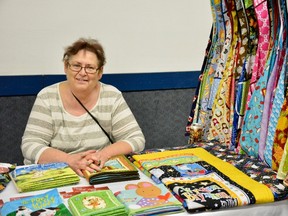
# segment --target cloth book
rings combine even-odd
[[[92,173],[86,170],[83,171],[85,177],[91,185],[105,183],[130,180],[135,180],[140,179],[139,174],[137,168],[123,155],[119,155],[121,156],[116,156],[107,161],[101,171],[99,172],[96,171]]]
[[[11,173],[10,171],[10,176],[18,191],[19,192],[26,192],[40,190],[53,188],[58,187],[75,184],[79,182],[80,180],[79,176],[65,163],[50,163],[46,164],[36,164],[20,167],[16,167]]]
[[[115,193],[115,195],[119,200],[120,202],[124,203],[127,209],[129,209],[129,215],[137,216],[152,215],[157,215],[178,213],[184,211],[184,209],[181,202],[177,200],[165,185],[161,184],[157,185],[149,182],[140,182],[136,184],[127,184],[125,187],[126,190],[123,190]]]
[[[3,216],[12,216],[37,215],[44,215],[67,216],[72,216],[71,212],[68,209],[64,204],[62,199],[57,189],[53,189],[43,193],[39,194],[21,198],[11,201],[4,203],[4,204],[0,211],[0,215]]]
[[[0,163],[0,194],[3,191],[11,180],[10,176],[9,175],[10,172],[15,169],[16,166],[12,164],[8,163]]]
[[[72,197],[68,199],[68,204],[70,209],[73,214],[73,216],[88,216],[92,215],[103,216],[109,215],[110,216],[116,215],[119,216],[124,215],[122,216],[127,215],[127,211],[124,205],[116,198],[111,190],[96,190],[98,191],[93,191],[81,193]]]

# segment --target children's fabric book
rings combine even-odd
[[[103,190],[109,190],[109,187],[108,186],[96,187],[93,185],[89,185],[91,186],[82,186],[72,187],[72,191],[61,191],[59,192],[63,199],[67,199],[78,194],[92,191]]]
[[[9,175],[10,172],[15,169],[16,166],[12,164],[8,163],[0,163],[0,194],[3,191],[11,180],[10,176]]]
[[[58,187],[75,184],[79,182],[80,180],[79,176],[65,163],[50,163],[46,164],[36,164],[20,167],[16,167],[14,171],[10,172],[10,176],[16,187],[19,192],[26,192],[39,190],[53,188]]]
[[[137,216],[148,215],[155,215],[179,213],[184,211],[184,209],[181,202],[175,198],[166,186],[162,184],[157,185],[149,182],[140,182],[136,184],[127,184],[125,187],[126,190],[120,191],[115,193],[115,195],[119,200],[121,202],[129,209],[129,215]]]
[[[68,209],[64,204],[62,199],[57,189],[53,189],[43,193],[23,198],[12,201],[6,202],[0,210],[1,216],[18,216],[39,215],[44,215],[67,216],[72,216],[71,212]]]
[[[73,214],[73,216],[88,216],[92,215],[103,216],[109,215],[110,216],[115,215],[119,216],[124,215],[122,216],[127,215],[127,211],[124,205],[116,198],[111,190],[99,190],[95,191],[92,191],[78,194],[68,199],[68,204],[70,209]]]
[[[139,174],[137,168],[123,155],[119,155],[121,156],[116,156],[107,161],[104,166],[100,172],[94,171],[96,172],[92,173],[86,170],[83,171],[84,175],[88,181],[91,185],[105,183],[130,180],[135,180],[140,179]]]

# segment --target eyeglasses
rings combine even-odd
[[[87,74],[92,74],[96,73],[99,68],[97,68],[90,66],[82,66],[79,64],[72,64],[68,63],[69,68],[73,71],[79,73],[82,69],[83,67],[84,69]]]

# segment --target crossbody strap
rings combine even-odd
[[[86,111],[99,126],[108,138],[112,145],[113,141],[110,137],[109,135],[105,130],[100,124],[98,121],[95,117],[95,116],[92,115],[89,111],[82,103],[73,93],[72,91],[72,94],[74,97],[79,103]]]

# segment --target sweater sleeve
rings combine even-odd
[[[42,89],[37,96],[31,111],[24,133],[22,139],[21,147],[22,153],[24,157],[24,164],[28,164],[37,163],[38,160],[42,152],[49,147],[53,133],[53,128],[52,119],[49,102],[48,93],[43,90]]]

